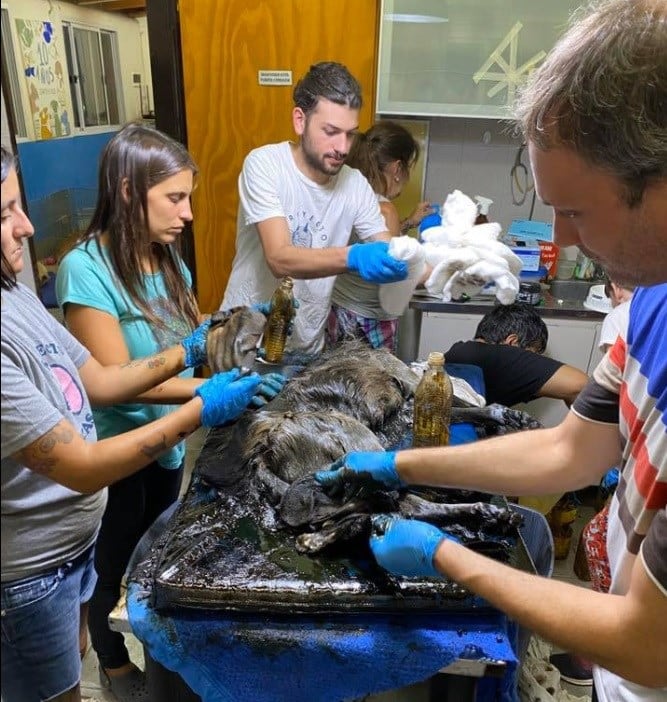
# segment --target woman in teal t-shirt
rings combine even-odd
[[[169,347],[198,325],[201,317],[191,287],[191,275],[177,251],[182,232],[192,217],[190,198],[198,168],[183,146],[160,132],[142,125],[129,124],[115,135],[104,150],[100,167],[98,201],[90,225],[77,244],[62,260],[57,274],[56,291],[68,328],[102,364],[126,363]],[[135,546],[148,527],[178,497],[183,473],[184,447],[183,443],[160,455],[145,469],[112,485],[96,548],[95,564],[99,579],[90,605],[89,624],[93,646],[99,659],[101,682],[121,699],[140,700],[148,699],[142,675],[130,660],[122,634],[110,630],[106,619],[120,597],[121,580]],[[197,383],[190,370],[141,395],[144,404],[125,404],[94,410],[99,439],[126,432],[172,411],[174,405],[190,398]]]

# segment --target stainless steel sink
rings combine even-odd
[[[603,283],[605,281],[595,280],[580,280],[576,279],[560,280],[557,279],[550,282],[550,292],[554,298],[558,299],[571,300],[582,302],[586,299],[589,290],[591,286]]]

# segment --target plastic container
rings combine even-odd
[[[541,252],[539,247],[518,246],[518,247],[511,247],[512,252],[520,258],[522,262],[522,272],[537,271],[540,267],[540,260]]]
[[[545,267],[541,267],[534,271],[521,271],[519,277],[520,282],[539,282],[545,280],[547,275],[547,271]]]
[[[567,280],[572,278],[573,276],[576,265],[576,260],[564,259],[559,259],[558,264],[556,269],[556,273],[555,277],[559,280]]]
[[[522,281],[519,286],[519,290],[516,297],[516,301],[526,303],[532,305],[538,305],[541,300],[541,287],[539,282],[530,282]]]
[[[547,271],[546,280],[550,280],[555,277],[557,268],[560,250],[559,246],[552,242],[544,241],[539,241],[540,255],[540,265],[545,267]]]
[[[294,314],[293,297],[293,279],[285,276],[271,298],[271,309],[266,324],[264,336],[265,360],[270,363],[280,363],[283,358],[284,350],[290,323]]]
[[[596,271],[595,262],[580,251],[577,258],[573,275],[575,279],[584,280],[590,280],[595,278]]]
[[[453,397],[453,387],[450,377],[445,371],[445,358],[443,352],[430,352],[428,359],[428,366],[415,392],[414,401],[413,432],[413,447],[428,447],[449,445],[451,412]]]
[[[588,309],[606,314],[612,310],[612,305],[604,290],[604,284],[599,285],[592,285],[589,289],[586,299],[584,301],[583,305]]]

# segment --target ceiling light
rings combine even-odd
[[[448,22],[448,18],[438,16],[422,14],[400,13],[389,13],[384,15],[384,20],[400,23],[416,23],[420,24],[433,23],[441,23]]]

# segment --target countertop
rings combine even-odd
[[[444,302],[426,292],[416,291],[409,304],[410,309],[422,312],[443,313],[484,314],[497,302],[495,296],[473,296],[468,302]],[[586,308],[580,300],[563,300],[557,299],[548,291],[542,291],[542,302],[535,307],[542,317],[555,318],[565,318],[598,321],[604,319],[605,313],[599,312]]]

